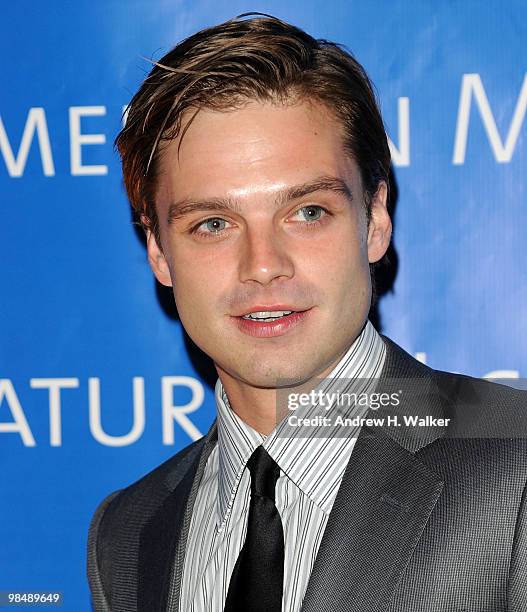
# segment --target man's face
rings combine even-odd
[[[225,112],[200,110],[186,133],[178,155],[179,139],[168,143],[160,159],[156,206],[159,218],[162,252],[151,234],[148,238],[149,260],[159,281],[172,286],[180,318],[189,336],[214,361],[220,376],[230,377],[253,387],[275,388],[281,378],[302,383],[329,372],[358,335],[368,315],[371,293],[369,263],[380,259],[388,247],[391,227],[385,204],[386,190],[383,183],[372,204],[372,219],[368,230],[364,204],[364,197],[358,165],[344,153],[341,129],[324,106],[307,102],[286,106],[250,102],[241,109]],[[265,320],[249,320],[242,318],[250,313]]]

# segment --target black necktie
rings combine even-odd
[[[282,522],[275,504],[275,485],[280,473],[278,466],[263,447],[259,446],[252,454],[247,464],[251,474],[251,498],[248,516],[247,535],[233,571],[230,582],[224,612],[281,612],[282,603],[284,554],[284,540]]]

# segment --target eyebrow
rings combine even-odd
[[[343,179],[330,176],[320,176],[309,182],[289,187],[278,192],[275,196],[275,207],[279,208],[292,201],[320,191],[330,191],[346,197],[349,202],[353,201],[352,191]],[[202,199],[186,198],[169,204],[167,219],[169,224],[176,220],[194,212],[213,211],[227,211],[240,213],[241,209],[239,201],[234,198],[213,198]]]

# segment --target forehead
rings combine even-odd
[[[159,160],[157,202],[161,204],[175,198],[231,196],[241,198],[259,193],[270,192],[324,175],[338,177],[355,185],[360,182],[357,164],[345,152],[342,126],[324,105],[314,102],[304,102],[287,105],[277,105],[269,103],[249,102],[243,107],[230,111],[199,110],[180,143],[180,137],[164,144]],[[189,118],[183,117],[183,128]]]

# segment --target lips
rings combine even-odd
[[[262,306],[258,305],[242,315],[235,316],[233,319],[241,332],[247,335],[258,338],[269,338],[283,335],[297,328],[306,322],[309,318],[312,309],[299,310],[287,305]],[[274,316],[280,314],[280,316]]]

